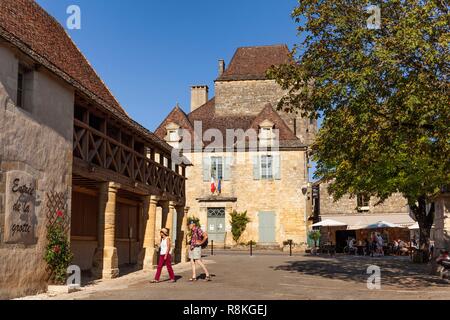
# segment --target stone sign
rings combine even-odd
[[[37,220],[35,212],[36,198],[36,181],[32,176],[27,173],[19,171],[11,171],[6,173],[6,183],[5,224],[5,237],[4,241],[7,243],[17,243],[29,245],[37,243],[37,239],[35,235],[35,229],[37,224]]]

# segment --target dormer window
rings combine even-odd
[[[169,130],[168,133],[168,137],[170,142],[176,142],[180,139],[179,138],[178,130]]]
[[[274,125],[271,121],[267,120],[265,120],[258,126],[260,127],[259,132],[259,137],[260,145],[265,146],[271,146],[274,138],[273,129]]]
[[[266,127],[262,128],[261,129],[261,139],[271,139],[272,137],[272,128]]]
[[[179,143],[181,139],[180,134],[180,126],[174,123],[169,123],[165,128],[167,133],[166,134],[165,141],[167,142],[174,147],[176,147],[178,143]]]

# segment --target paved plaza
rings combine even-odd
[[[28,299],[137,299],[142,300],[169,299],[196,299],[200,300],[221,299],[233,300],[258,299],[264,300],[297,299],[421,299],[450,299],[450,284],[436,276],[430,274],[428,265],[412,264],[408,257],[379,257],[339,256],[335,257],[298,254],[291,257],[287,253],[275,252],[257,252],[251,257],[245,252],[218,252],[213,256],[208,256],[204,258],[212,275],[213,281],[207,282],[200,280],[194,283],[188,281],[191,275],[188,263],[176,265],[174,269],[178,279],[177,283],[162,282],[157,284],[148,283],[154,273],[140,271],[124,275],[118,279],[101,281],[85,286],[82,291],[70,294],[50,295],[46,294],[25,298]],[[381,289],[368,290],[367,285],[367,268],[370,264],[381,267]],[[168,275],[164,269],[162,280]]]

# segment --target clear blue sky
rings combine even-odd
[[[223,58],[228,63],[237,47],[242,46],[286,43],[290,47],[298,40],[296,26],[289,15],[296,4],[296,0],[230,0],[226,1],[210,0],[180,1],[131,0],[38,0],[37,2],[64,26],[69,15],[65,12],[68,6],[74,4],[81,8],[81,30],[66,30],[87,58],[121,104],[134,119],[150,130],[154,130],[178,101],[186,112],[190,102],[190,85],[208,84],[213,96],[213,82],[217,75],[217,60]]]

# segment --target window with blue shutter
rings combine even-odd
[[[276,180],[281,180],[281,163],[280,154],[274,154],[273,157],[273,178]]]
[[[253,158],[253,176],[254,180],[260,180],[260,159],[259,155],[254,155]]]
[[[219,156],[213,156],[215,157],[211,157],[210,164],[211,171],[210,172],[210,178],[214,178],[215,180],[222,179],[223,179],[223,158]]]
[[[231,166],[233,159],[231,156],[225,156],[224,159],[224,167],[223,180],[225,181],[229,181],[231,178]]]
[[[274,179],[273,178],[273,157],[270,155],[262,155],[261,158],[260,162],[261,168],[261,173],[260,175],[261,179],[268,180]]]
[[[210,171],[210,160],[209,156],[204,155],[202,160],[203,164],[202,165],[203,177],[203,181],[209,181],[211,180]]]

